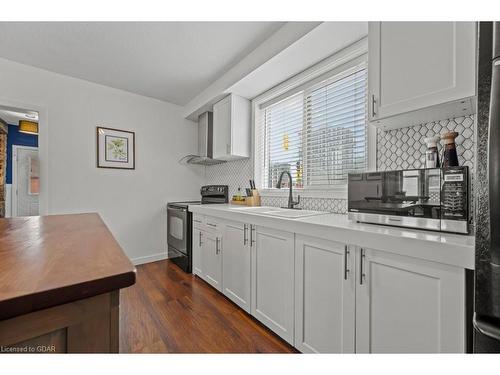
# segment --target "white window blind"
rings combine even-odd
[[[306,185],[310,186],[319,185],[330,185],[342,183],[346,180],[348,172],[364,171],[367,166],[366,88],[366,82],[367,78],[366,69],[362,69],[341,79],[306,93],[305,104],[305,159]]]
[[[264,110],[264,131],[265,135],[264,162],[264,180],[267,188],[275,188],[280,174],[284,171],[288,171],[292,175],[293,181],[295,187],[303,187],[303,125],[304,121],[303,100],[303,93],[300,92],[269,107]],[[288,185],[288,179],[285,179],[283,186]]]
[[[262,177],[264,188],[275,188],[280,174],[285,170],[291,173],[295,188],[317,187],[326,187],[345,182],[349,172],[367,170],[367,107],[366,103],[367,73],[365,67],[357,67],[342,74],[292,95],[261,110],[260,127],[261,147]]]

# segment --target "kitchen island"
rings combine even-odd
[[[79,214],[13,218],[0,220],[0,352],[9,353],[15,352],[102,353],[119,352],[119,290],[135,283],[135,269],[97,213]]]

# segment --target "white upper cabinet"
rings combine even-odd
[[[235,160],[250,157],[251,123],[251,105],[250,101],[236,95],[232,94],[213,105],[213,158],[221,160]]]
[[[369,120],[374,124],[384,129],[396,128],[471,114],[474,110],[476,59],[476,22],[369,22]]]

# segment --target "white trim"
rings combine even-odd
[[[40,183],[39,206],[39,215],[46,215],[50,213],[49,186],[49,146],[48,148],[49,140],[49,131],[48,110],[46,107],[36,104],[13,101],[0,95],[0,105],[10,107],[28,110],[37,111],[39,116],[38,123],[39,123],[38,144],[40,167]]]
[[[258,133],[257,128],[262,106],[271,104],[284,98],[283,96],[304,90],[306,85],[316,85],[334,75],[340,74],[344,71],[363,64],[367,65],[368,39],[365,37],[289,79],[258,96],[252,100],[252,131],[254,174],[254,179],[263,196],[288,196],[288,189],[263,189],[262,173],[262,165],[259,154],[260,142],[256,137]],[[299,194],[304,197],[347,199],[347,183],[325,188],[318,188],[310,187],[303,189],[294,189],[294,195]],[[373,125],[367,124],[367,143],[368,170],[376,170],[376,129]]]
[[[157,253],[145,256],[138,257],[130,259],[131,261],[134,265],[138,265],[157,261],[163,260],[168,258],[167,252],[159,252],[161,253]]]
[[[31,150],[35,151],[35,150],[39,152],[39,148],[37,147],[18,145],[12,145],[12,188],[11,192],[15,192],[11,196],[11,217],[17,217],[18,213],[18,203],[17,199],[18,195],[18,189],[17,185],[18,181],[17,170],[17,158],[18,150],[21,149]],[[40,202],[40,197],[38,194],[38,199]]]

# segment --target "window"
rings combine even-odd
[[[368,165],[367,150],[367,72],[364,64],[344,71],[319,83],[303,87],[301,91],[280,98],[278,102],[260,108],[260,132],[256,133],[262,138],[258,141],[262,146],[259,150],[262,176],[261,180],[264,188],[275,188],[281,172],[287,171],[292,175],[294,188],[326,188],[345,183],[349,172],[358,172],[366,170]]]

